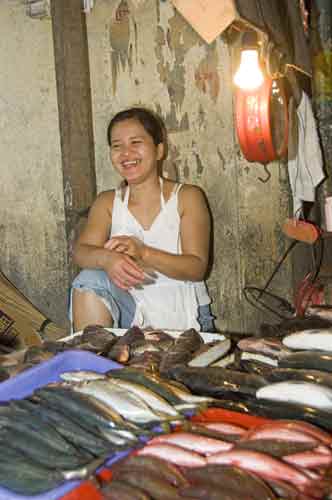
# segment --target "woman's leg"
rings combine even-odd
[[[73,313],[72,317],[73,329],[74,332],[82,330],[87,326],[93,324],[105,327],[113,327],[113,319],[110,312],[99,296],[93,291],[85,291],[78,289],[74,289],[72,296],[72,309]]]
[[[70,293],[69,306],[69,317],[72,323],[73,331],[83,330],[86,325],[97,324],[104,327],[125,328],[129,328],[134,318],[136,305],[131,295],[127,292],[119,288],[111,282],[105,272],[101,270],[85,269],[74,279]]]

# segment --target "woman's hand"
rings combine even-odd
[[[109,262],[105,265],[104,269],[109,277],[118,287],[122,289],[127,290],[138,285],[142,284],[145,278],[144,272],[138,264],[129,256],[123,253],[111,250],[110,255]]]
[[[137,238],[132,236],[117,236],[112,238],[105,243],[104,248],[128,255],[134,259],[135,261],[139,261],[143,260],[144,253],[145,247],[144,243]]]

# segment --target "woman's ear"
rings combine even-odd
[[[165,151],[164,145],[163,143],[159,143],[157,147],[157,160],[161,160],[164,159],[164,155]]]

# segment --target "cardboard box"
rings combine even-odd
[[[39,311],[9,279],[0,271],[0,334],[8,338],[16,336],[18,342],[18,348],[27,347],[34,345],[42,345],[42,335],[40,332],[44,324],[45,332],[53,331],[55,339],[64,336],[66,333],[65,329],[60,328],[51,321],[47,320],[46,316]]]

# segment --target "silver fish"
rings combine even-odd
[[[322,350],[332,352],[332,328],[328,328],[326,329],[317,329],[295,332],[284,337],[282,341],[284,345],[292,349],[305,350]]]
[[[80,382],[94,380],[105,379],[106,375],[102,373],[94,372],[96,371],[84,370],[79,370],[75,371],[69,371],[61,373],[60,376],[61,379],[67,382]]]
[[[135,394],[124,390],[108,379],[106,380],[96,380],[81,384],[75,384],[72,389],[100,400],[112,408],[115,408],[124,418],[136,423],[145,423],[162,420],[161,414],[156,415],[143,399],[139,397]]]
[[[332,389],[312,383],[306,382],[301,382],[292,380],[292,381],[279,382],[267,385],[267,386],[259,388],[256,392],[256,396],[259,400],[260,398],[301,404],[328,411],[332,411]]]

